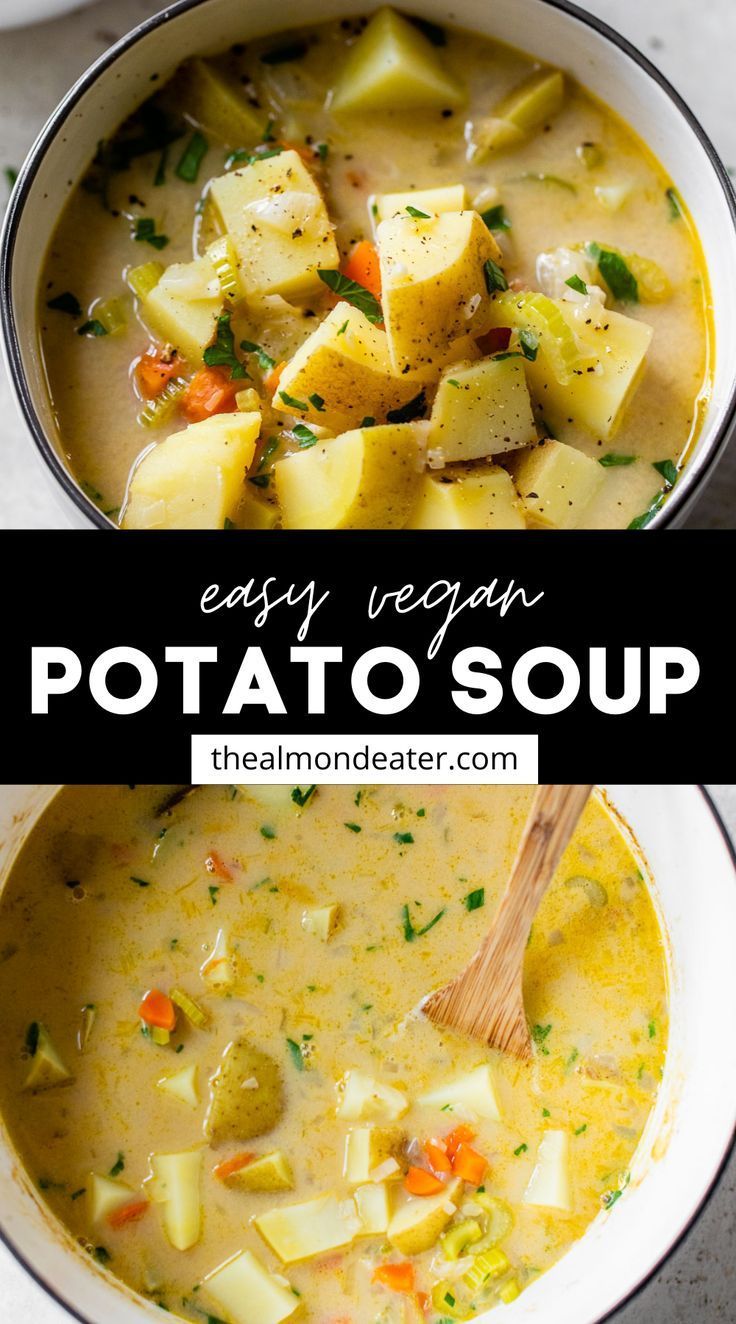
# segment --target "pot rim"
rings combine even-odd
[[[69,499],[89,522],[102,530],[116,527],[83,492],[59,457],[39,418],[24,368],[12,300],[12,271],[15,246],[26,202],[41,163],[79,100],[119,57],[160,26],[209,0],[176,0],[164,10],[143,21],[100,56],[79,78],[49,117],[30,150],[11,195],[0,240],[0,315],[11,380],[24,418],[38,451]],[[568,0],[540,1],[585,25],[629,57],[645,75],[660,87],[692,130],[704,152],[724,194],[731,219],[736,246],[736,193],[723,163],[707,133],[673,85],[642,52],[607,23]],[[663,528],[680,521],[696,499],[721,456],[736,425],[736,378],[731,388],[724,419],[701,453],[686,464],[682,477],[661,509],[646,527]]]
[[[612,1309],[602,1316],[598,1316],[591,1324],[608,1324],[619,1316],[621,1311],[640,1296],[656,1276],[684,1243],[705,1211],[718,1188],[731,1158],[736,1151],[736,1125],[734,1125],[712,1179],[700,1200],[675,1238],[639,1281],[629,1288]],[[101,1324],[88,1316],[83,1314],[44,1278],[43,1274],[15,1244],[5,1229],[0,1218],[0,1241],[36,1284],[41,1287],[50,1298],[80,1324]],[[694,788],[700,795],[717,831],[721,837],[730,859],[736,882],[736,845],[712,796],[703,784],[695,784]],[[188,5],[192,0],[184,0]]]

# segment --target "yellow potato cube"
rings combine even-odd
[[[432,215],[448,212],[463,211],[467,206],[467,192],[464,184],[457,184],[426,189],[422,189],[374,195],[370,201],[372,218],[378,223],[384,220],[407,214],[408,206]]]
[[[293,1189],[294,1183],[292,1168],[288,1158],[281,1150],[277,1150],[239,1168],[226,1179],[228,1185],[254,1191],[272,1191]]]
[[[544,527],[567,529],[579,527],[583,521],[586,508],[605,481],[604,471],[599,464],[571,446],[556,441],[546,440],[512,460],[512,473],[530,523]]]
[[[157,1083],[157,1088],[191,1107],[197,1107],[200,1101],[197,1080],[198,1068],[195,1062],[172,1075],[164,1077]]]
[[[241,85],[210,61],[200,58],[194,58],[187,62],[176,74],[174,90],[180,104],[185,106],[188,116],[231,146],[238,148],[261,141],[265,122],[264,113],[256,110],[246,99]]]
[[[489,359],[473,364],[457,364],[446,370],[440,382],[431,415],[428,443],[429,451],[439,450],[447,461],[473,460],[527,446],[538,439],[523,366],[519,358]]]
[[[164,270],[156,285],[140,297],[140,309],[143,319],[155,336],[172,345],[184,359],[195,365],[202,363],[204,350],[212,342],[215,335],[217,319],[222,312],[226,298],[222,291],[219,277],[211,260],[206,256],[187,263],[174,263]]]
[[[572,1209],[572,1188],[570,1172],[569,1135],[564,1131],[547,1130],[539,1145],[536,1164],[523,1198],[524,1204],[549,1208],[555,1208],[569,1213]]]
[[[409,1110],[409,1101],[403,1092],[391,1086],[383,1084],[363,1071],[353,1070],[347,1072],[343,1078],[336,1115],[344,1120],[397,1120]]]
[[[321,193],[313,177],[297,152],[289,149],[276,156],[267,157],[212,180],[209,195],[233,243],[238,256],[242,283],[247,296],[281,295],[287,298],[303,298],[322,289],[317,269],[337,269],[339,257],[333,231]]]
[[[417,502],[406,528],[417,529],[524,529],[526,525],[517,491],[507,471],[495,465],[482,469],[466,471],[456,477],[440,473],[423,477]]]
[[[135,1194],[134,1190],[126,1184],[92,1172],[87,1182],[86,1197],[87,1213],[90,1223],[94,1225],[101,1223],[111,1214],[131,1201]]]
[[[495,1086],[493,1070],[490,1064],[483,1064],[462,1076],[439,1086],[416,1100],[419,1105],[441,1109],[460,1116],[467,1115],[483,1117],[498,1121],[501,1117],[500,1106]]]
[[[362,1224],[360,1235],[382,1235],[386,1233],[391,1217],[391,1201],[390,1190],[387,1184],[379,1182],[365,1185],[358,1187],[354,1193],[356,1208]]]
[[[403,16],[387,6],[376,13],[347,56],[331,98],[331,109],[336,112],[382,111],[431,107],[443,108],[457,106],[465,100],[464,89],[444,66],[440,56],[425,36]]]
[[[426,435],[426,423],[380,425],[351,431],[288,457],[274,466],[275,482],[284,528],[400,528],[406,523],[415,501],[420,481]]]
[[[233,1324],[280,1324],[300,1307],[299,1298],[281,1278],[269,1273],[253,1253],[247,1250],[237,1255],[209,1274],[201,1283],[202,1290],[211,1298]]]
[[[146,1182],[150,1198],[156,1203],[161,1203],[164,1229],[171,1244],[178,1250],[187,1250],[198,1241],[201,1227],[200,1179],[202,1162],[202,1150],[191,1150],[178,1153],[153,1155],[151,1159],[151,1175]]]
[[[297,1205],[278,1207],[256,1217],[254,1223],[259,1233],[284,1263],[299,1261],[349,1245],[361,1231],[362,1224],[352,1199],[341,1200],[333,1192]]]
[[[442,358],[451,342],[463,335],[481,336],[490,327],[490,299],[484,267],[488,259],[498,262],[501,251],[476,211],[468,210],[421,219],[405,216],[383,221],[376,230],[382,281],[382,302],[390,355],[395,374],[421,374],[447,360]]]
[[[447,1182],[445,1191],[435,1196],[412,1199],[400,1207],[393,1216],[387,1230],[387,1237],[392,1246],[403,1255],[419,1254],[435,1245],[439,1237],[454,1215],[463,1184],[456,1179]]]
[[[392,1158],[396,1159],[401,1152],[405,1141],[405,1132],[399,1127],[370,1126],[353,1128],[348,1133],[345,1146],[344,1173],[346,1180],[352,1184],[367,1182],[371,1180],[373,1172],[387,1160]],[[397,1166],[395,1177],[401,1177],[401,1167]]]
[[[226,519],[232,519],[242,493],[245,473],[253,458],[261,421],[261,413],[239,413],[221,414],[191,425],[145,452],[135,469],[130,486],[122,523],[125,528],[143,529],[160,528],[223,528]]]
[[[325,906],[306,910],[302,917],[302,926],[305,931],[319,938],[322,942],[327,942],[337,929],[340,918],[340,906],[336,903]]]
[[[24,1089],[33,1092],[43,1091],[72,1081],[72,1075],[64,1063],[46,1027],[40,1023],[34,1023],[33,1030],[34,1031],[30,1065],[24,1083]]]
[[[341,432],[358,426],[366,416],[383,423],[389,411],[402,407],[418,394],[417,384],[394,374],[385,333],[369,321],[362,312],[345,302],[340,302],[304,343],[284,369],[273,404],[276,410],[302,417]]]

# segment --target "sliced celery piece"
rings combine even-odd
[[[207,255],[210,259],[220,282],[220,288],[223,295],[233,300],[241,298],[243,293],[240,279],[238,259],[233,243],[228,235],[224,235],[212,243],[207,250]]]
[[[127,274],[127,283],[137,297],[144,298],[158,283],[164,271],[163,263],[152,261],[130,269]]]
[[[565,92],[565,82],[563,74],[559,70],[540,69],[514,89],[495,106],[490,116],[478,121],[473,125],[471,135],[471,149],[474,160],[490,153],[514,146],[536,128],[554,116],[562,108]]]
[[[509,326],[514,330],[532,330],[539,339],[539,346],[549,364],[555,378],[562,385],[568,385],[575,374],[585,370],[590,360],[581,353],[574,333],[563,317],[558,304],[542,293],[510,291],[499,295],[493,300],[491,306],[495,326]]]
[[[487,1282],[491,1279],[499,1276],[511,1267],[509,1259],[504,1252],[495,1247],[476,1256],[471,1267],[463,1277],[463,1282],[471,1291],[476,1292]]]
[[[182,1010],[189,1021],[194,1025],[199,1028],[203,1027],[207,1022],[207,1015],[197,1003],[184,992],[177,988],[170,990],[170,997],[174,1004]]]
[[[124,305],[120,299],[112,298],[98,303],[92,308],[93,316],[102,324],[108,335],[115,335],[124,331],[127,325],[127,319]]]
[[[384,111],[430,107],[444,108],[457,106],[465,100],[465,90],[445,67],[438,52],[417,28],[394,10],[387,7],[378,11],[349,52],[332,95],[331,108],[338,112]]]
[[[161,426],[169,420],[173,414],[178,401],[188,386],[188,381],[183,378],[176,378],[169,382],[162,392],[154,399],[147,401],[138,415],[137,421],[140,426],[147,428],[155,428]]]

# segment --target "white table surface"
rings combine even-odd
[[[727,166],[736,166],[736,103],[732,55],[736,50],[736,0],[586,0],[579,2],[625,33],[663,69],[686,99],[715,142]],[[138,22],[163,7],[161,0],[103,0],[79,11],[29,29],[0,32],[0,167],[19,165],[45,119],[78,74],[114,40]],[[0,364],[0,418],[4,421],[0,441],[0,528],[64,528],[64,518],[57,507],[51,485],[31,445],[24,423],[18,417],[4,370]],[[689,520],[690,527],[736,528],[736,447],[734,443]],[[4,181],[0,175],[0,210],[3,204]],[[0,9],[11,0],[0,0]]]

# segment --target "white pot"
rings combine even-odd
[[[671,989],[671,1042],[658,1102],[634,1160],[631,1184],[610,1214],[602,1214],[572,1250],[503,1312],[503,1318],[547,1324],[598,1324],[637,1291],[677,1246],[716,1183],[734,1143],[736,1127],[736,1038],[730,1030],[736,1018],[736,994],[733,976],[733,946],[736,933],[736,856],[715,810],[700,787],[626,786],[606,787],[609,798],[629,825],[655,879],[655,899],[666,930]],[[145,1317],[162,1322],[160,1309],[136,1298],[89,1259],[45,1212],[33,1187],[21,1174],[4,1135],[0,1132],[0,1235],[37,1280],[83,1324],[142,1324]],[[7,786],[0,788],[0,877],[55,788]],[[478,1316],[478,1324],[495,1324],[498,1314]]]
[[[52,474],[69,519],[81,527],[112,527],[73,479],[58,443],[37,342],[36,297],[40,256],[48,246],[65,199],[87,169],[100,139],[113,133],[122,120],[151,92],[151,74],[163,77],[192,52],[217,52],[233,43],[299,24],[365,11],[365,0],[282,0],[276,24],[271,0],[181,0],[142,24],[102,56],[75,85],[43,129],[22,170],[7,211],[0,274],[0,295],[6,354],[19,403],[34,440]],[[648,527],[680,523],[711,473],[736,424],[736,198],[727,175],[704,131],[662,75],[635,49],[599,20],[563,0],[456,0],[451,7],[454,22],[498,38],[570,71],[628,121],[659,157],[690,206],[704,246],[712,284],[717,347],[714,388],[694,455],[670,498]],[[443,22],[449,13],[443,0],[402,0],[403,8]]]

